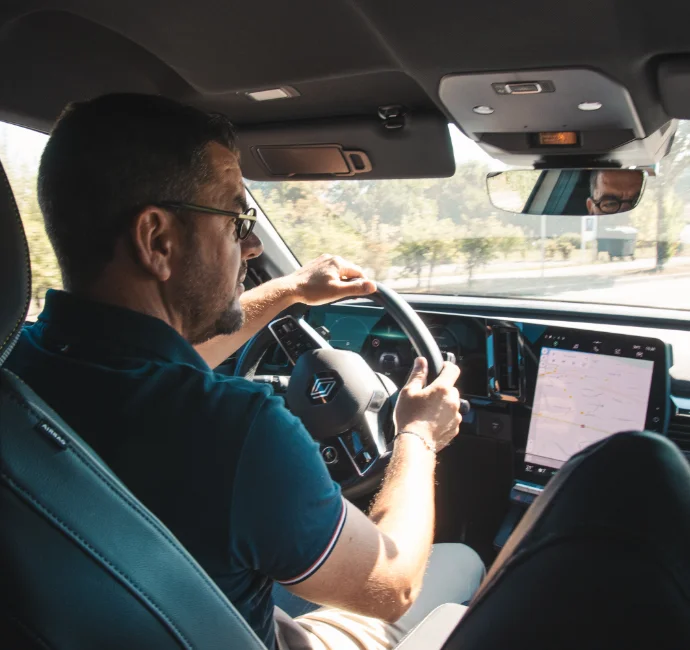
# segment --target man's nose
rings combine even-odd
[[[254,232],[245,240],[241,240],[241,255],[244,260],[255,258],[259,256],[263,253],[263,244],[259,237]]]

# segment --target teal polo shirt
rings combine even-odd
[[[332,481],[314,440],[269,387],[213,372],[192,346],[164,321],[137,312],[82,299],[66,292],[48,291],[44,310],[35,324],[25,329],[6,366],[23,379],[93,448],[128,487],[165,524],[200,563],[270,649],[275,645],[272,592],[273,581],[293,585],[312,575],[327,558],[342,530],[346,512],[339,486]]]

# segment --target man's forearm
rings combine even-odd
[[[394,542],[398,555],[395,562],[409,578],[412,586],[412,601],[416,596],[421,587],[433,540],[435,519],[434,480],[436,457],[415,435],[404,434],[396,438],[394,451],[381,489],[368,515],[383,534]]]
[[[195,347],[211,368],[218,366],[285,309],[298,302],[302,302],[308,305],[318,305],[325,304],[347,297],[367,295],[377,290],[375,283],[365,278],[360,268],[340,258],[329,255],[323,255],[288,275],[265,283],[243,294],[240,301],[245,314],[245,324],[239,332],[231,335],[221,335]]]
[[[231,335],[220,335],[194,347],[204,359],[211,368],[215,368],[225,360],[285,309],[295,303],[296,297],[295,287],[288,276],[274,279],[246,292],[241,296],[240,301],[245,314],[245,322],[241,330]]]

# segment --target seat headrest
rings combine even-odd
[[[10,184],[0,163],[0,366],[5,362],[21,331],[28,310],[31,292],[31,276],[29,250],[22,223]]]

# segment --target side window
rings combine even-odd
[[[59,270],[53,249],[47,236],[36,193],[37,175],[40,157],[47,140],[47,135],[24,128],[0,122],[0,159],[11,184],[29,244],[32,272],[32,298],[28,316],[28,320],[34,320],[42,308],[46,290],[50,288],[61,288],[62,284]]]

